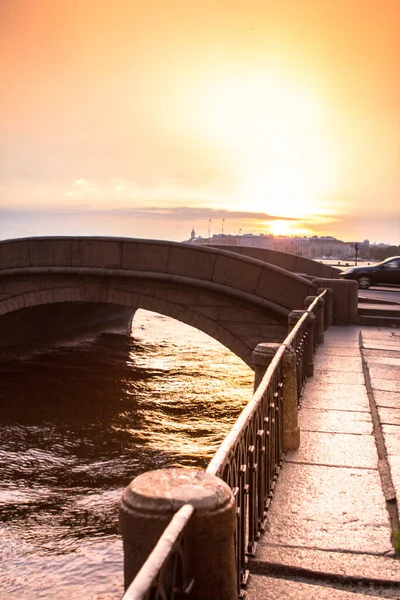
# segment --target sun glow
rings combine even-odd
[[[309,235],[312,231],[301,222],[286,220],[276,219],[278,220],[269,221],[266,230],[266,232],[275,236],[300,236]]]
[[[273,71],[269,76],[248,75],[242,78],[221,78],[214,86],[213,92],[208,92],[208,133],[224,150],[232,165],[233,176],[236,180],[235,207],[280,216],[304,218],[314,214],[325,214],[324,200],[335,188],[335,154],[327,128],[327,119],[316,93]]]

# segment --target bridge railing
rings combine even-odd
[[[314,357],[318,344],[323,342],[328,290],[324,290],[316,297],[306,298],[306,310],[292,312],[289,316],[289,333],[283,343],[274,347],[274,354],[252,398],[246,406],[206,469],[206,474],[220,478],[231,488],[236,506],[236,524],[234,534],[234,554],[237,598],[241,598],[248,579],[247,557],[254,555],[258,540],[264,531],[267,513],[286,448],[288,405],[292,406],[296,414],[288,417],[293,431],[293,421],[297,424],[297,412],[303,386],[308,376],[313,375]],[[187,565],[184,549],[185,541],[190,535],[188,524],[194,508],[187,503],[174,517],[140,571],[125,593],[123,600],[135,600],[178,599],[190,596],[193,583],[193,566]],[[199,598],[204,596],[195,592],[193,597]],[[198,584],[194,576],[194,588]],[[220,592],[215,597],[223,598]],[[215,569],[219,569],[216,561]]]
[[[274,486],[283,458],[283,434],[282,401],[283,376],[282,359],[286,347],[282,346],[277,352],[252,398],[243,410],[235,424],[207,468],[207,472],[221,478],[231,487],[237,508],[237,521],[235,545],[238,596],[246,585],[248,574],[246,566],[248,554],[254,555],[258,539],[265,526],[266,514],[271,499]]]
[[[147,560],[123,596],[123,600],[154,600],[187,597],[190,593],[194,580],[187,577],[187,558],[185,550],[186,535],[186,527],[194,511],[194,506],[185,503],[172,518]]]

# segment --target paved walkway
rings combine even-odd
[[[352,326],[348,327],[332,327],[325,333],[325,342],[318,350],[315,362],[315,375],[306,383],[300,412],[301,444],[298,451],[288,454],[277,484],[265,534],[259,542],[256,558],[250,561],[251,576],[247,594],[248,600],[273,599],[322,599],[355,600],[366,597],[400,598],[400,558],[395,558],[392,542],[393,530],[399,530],[397,498],[400,504],[400,329]]]

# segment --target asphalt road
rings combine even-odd
[[[400,303],[400,286],[395,286],[391,287],[387,286],[380,287],[372,287],[367,290],[359,290],[359,299],[364,298],[374,299],[387,301],[395,303]]]

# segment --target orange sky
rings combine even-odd
[[[207,236],[210,218],[212,233],[226,232],[282,232],[335,235],[341,239],[400,243],[400,0],[146,0],[0,0],[0,238],[28,235],[120,235],[186,240],[193,226],[199,235]]]

